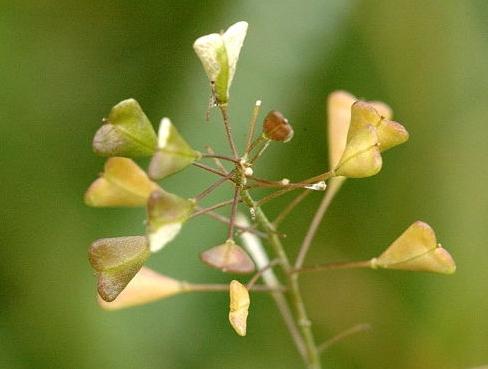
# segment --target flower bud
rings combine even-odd
[[[343,176],[353,178],[360,178],[372,176],[376,174],[381,170],[382,164],[382,159],[379,149],[376,131],[370,124],[355,131],[354,136],[349,137],[348,142],[341,158],[335,170],[336,176]]]
[[[97,131],[93,140],[93,149],[96,154],[103,156],[115,156],[134,157],[149,156],[153,154],[156,148],[157,140],[153,127],[137,101],[133,99],[127,99],[114,106],[109,114],[108,118],[104,119],[102,127]]]
[[[455,272],[456,268],[455,262],[447,251],[437,242],[435,234],[432,228],[428,224],[418,221],[413,224],[398,238],[377,258],[372,259],[371,266],[375,268],[395,269],[413,271],[430,272],[446,274],[451,274]]]
[[[231,26],[222,34],[215,33],[200,37],[195,42],[193,47],[202,64],[210,82],[212,87],[213,94],[217,104],[223,105],[227,103],[229,98],[229,90],[236,70],[236,66],[243,43],[247,32],[248,22],[240,21]]]
[[[195,206],[195,201],[182,198],[178,196],[160,189],[150,194],[147,206],[148,215],[147,230],[151,252],[156,252],[163,248],[168,243],[174,239],[180,231],[183,223],[189,218],[193,211]]]
[[[287,142],[291,140],[294,134],[294,132],[292,127],[282,113],[277,111],[270,111],[266,116],[263,123],[263,133],[268,139],[276,141]]]
[[[89,261],[97,273],[98,279],[98,294],[106,301],[113,301],[127,285],[140,269],[150,254],[146,237],[142,236],[132,236],[128,237],[107,238],[98,240],[93,243],[89,250]]]
[[[84,196],[85,203],[89,206],[98,207],[136,207],[145,205],[149,196],[152,191],[159,189],[159,186],[148,178],[145,172],[131,159],[119,157],[108,158],[105,164],[104,173],[96,180],[91,184]]]
[[[117,297],[114,301],[108,302],[99,297],[98,302],[101,307],[106,310],[117,310],[135,306],[142,305],[172,296],[185,291],[184,284],[181,282],[156,272],[146,267],[142,267],[121,293]]]
[[[232,240],[227,240],[223,245],[216,246],[201,253],[200,257],[203,262],[212,267],[222,270],[223,272],[242,273],[251,273],[256,269],[253,261],[245,251]]]
[[[150,163],[148,170],[148,174],[152,179],[159,180],[171,175],[185,168],[196,160],[200,158],[201,154],[190,147],[190,146],[182,137],[171,122],[169,118],[163,118],[161,121],[158,134],[158,145],[157,150]]]
[[[249,293],[246,287],[236,280],[232,280],[230,284],[230,302],[229,321],[231,325],[237,334],[241,336],[245,336],[247,328],[247,320],[250,303],[250,298]]]

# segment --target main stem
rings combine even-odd
[[[260,227],[267,233],[269,241],[280,261],[286,275],[289,295],[295,311],[297,322],[304,340],[306,351],[306,363],[308,369],[321,369],[321,365],[318,351],[311,327],[311,323],[308,317],[299,287],[297,274],[293,274],[293,268],[288,258],[282,243],[274,227],[260,207],[257,207],[255,202],[247,190],[241,190],[241,198],[244,203],[251,208],[255,209],[256,220]]]

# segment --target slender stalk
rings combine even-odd
[[[273,222],[274,227],[277,228],[286,217],[290,214],[292,210],[302,202],[312,191],[310,190],[306,190],[300,194],[287,205],[279,214],[275,219]]]
[[[272,261],[266,266],[257,271],[255,274],[249,281],[246,285],[246,286],[249,290],[252,286],[254,286],[257,281],[262,275],[263,273],[272,268],[278,263],[281,261],[277,259],[276,259]]]
[[[253,109],[252,115],[250,121],[249,126],[246,143],[245,150],[245,156],[249,153],[254,135],[255,134],[255,130],[257,119],[261,105],[261,100],[257,100]]]
[[[185,283],[185,290],[189,292],[212,292],[229,291],[229,284],[193,284]],[[286,289],[283,287],[274,287],[272,288],[268,286],[264,285],[255,285],[249,290],[256,292],[268,292],[283,291]]]
[[[264,204],[293,190],[304,187],[315,182],[324,181],[335,175],[333,171],[327,172],[321,175],[307,179],[306,180],[289,185],[287,187],[272,193],[259,200],[257,204],[258,206],[262,206]]]
[[[337,184],[331,183],[326,191],[322,201],[317,210],[302,243],[295,263],[295,269],[299,269],[303,265],[306,255],[310,248],[312,242],[316,234],[322,220],[325,214],[336,194],[340,188],[340,184],[336,182]]]
[[[201,200],[207,196],[216,189],[222,184],[232,177],[232,173],[224,177],[222,177],[206,189],[200,193],[195,196],[194,198],[197,202]]]
[[[232,131],[229,119],[227,107],[226,105],[222,105],[221,104],[220,109],[224,123],[225,130],[227,138],[228,141],[232,151],[232,153],[235,159],[239,159],[238,151],[233,138]]]
[[[318,350],[320,354],[335,344],[352,335],[372,329],[370,325],[365,323],[361,323],[363,324],[358,324],[341,332],[335,336],[324,342],[318,346]]]
[[[275,291],[276,292],[271,292],[271,294],[288,330],[293,341],[299,353],[305,362],[307,361],[306,351],[304,341],[297,326],[287,300],[286,299],[283,292]],[[264,268],[270,264],[269,258],[260,240],[254,235],[248,232],[243,232],[241,235],[241,239],[245,248],[253,258],[258,268]],[[262,272],[262,278],[265,284],[271,287],[280,286],[280,283],[273,270],[274,269],[268,269]],[[242,215],[238,215],[238,225],[249,226],[247,218]]]
[[[258,237],[267,237],[266,233],[260,231],[252,227],[243,226],[238,224],[234,224],[234,227],[238,229],[243,232],[248,232]],[[229,224],[230,223],[230,219],[215,212],[211,211],[206,211],[204,214],[220,222],[225,224]]]
[[[371,260],[363,260],[365,261],[343,262],[338,262],[321,264],[312,266],[308,266],[300,268],[299,269],[295,268],[290,271],[293,274],[308,272],[315,272],[328,270],[349,269],[367,268],[371,268]]]
[[[237,159],[232,158],[224,155],[214,154],[202,154],[202,158],[210,158],[215,159],[213,158],[229,161],[238,164],[241,162]]]
[[[195,162],[193,162],[192,165],[205,170],[214,174],[218,175],[222,177],[225,177],[229,174],[221,172],[213,168],[201,163]]]
[[[211,212],[212,211],[225,206],[230,205],[234,202],[234,199],[233,199],[222,202],[221,202],[206,208],[198,208],[198,210],[192,213],[190,217],[194,217]]]
[[[239,201],[239,196],[240,188],[241,187],[237,186],[235,188],[234,195],[232,203],[228,232],[227,239],[231,240],[232,238],[233,240],[234,227],[237,208],[237,205]]]
[[[227,174],[228,172],[224,165],[222,163],[219,159],[214,157],[215,158],[213,158],[216,165],[222,172]],[[215,155],[215,151],[213,149],[210,145],[206,145],[206,147],[208,154],[213,155]]]
[[[255,202],[252,198],[248,191],[244,190],[241,193],[241,198],[245,204],[251,208],[255,209],[257,222],[268,235],[268,240],[270,243],[279,259],[287,277],[288,292],[293,306],[294,306],[297,322],[303,338],[306,350],[306,362],[308,369],[321,369],[320,359],[311,326],[311,323],[308,317],[298,283],[297,275],[292,274],[292,267],[280,239],[276,233],[272,224],[268,219],[260,207],[257,207]]]
[[[268,140],[265,136],[261,135],[258,138],[253,141],[248,149],[248,152],[246,153],[250,153],[253,150],[258,146],[267,141]]]
[[[267,139],[266,140],[263,145],[260,149],[249,162],[252,164],[256,162],[259,159],[269,146],[269,145],[271,142],[271,140]]]

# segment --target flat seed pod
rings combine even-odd
[[[410,136],[404,127],[400,123],[391,121],[380,115],[380,113],[376,110],[374,105],[363,101],[356,101],[351,108],[351,124],[349,129],[348,138],[355,135],[356,131],[368,125],[372,125],[377,130],[378,142],[382,152],[407,141]]]
[[[134,207],[145,206],[150,193],[158,189],[158,185],[149,179],[145,172],[134,162],[131,159],[119,157],[108,158],[105,164],[104,172],[101,177],[94,181],[88,189],[84,197],[85,202],[88,206],[99,207]]]
[[[359,178],[368,177],[376,174],[381,170],[382,164],[382,160],[378,145],[377,135],[375,129],[370,124],[360,129],[355,130],[355,134],[349,138],[345,150],[335,171],[337,176],[343,176],[351,178]]]
[[[227,240],[224,244],[216,246],[205,251],[200,254],[201,261],[214,268],[222,270],[223,272],[240,273],[251,273],[256,269],[253,261],[245,251],[232,240]]]
[[[193,47],[203,66],[212,87],[215,99],[218,104],[227,104],[229,97],[229,91],[235,72],[238,59],[247,31],[248,26],[247,22],[241,21],[231,26],[222,34],[215,33],[200,37],[194,43]]]
[[[179,293],[184,292],[184,286],[181,282],[174,279],[158,273],[146,267],[142,267],[121,293],[117,297],[113,302],[107,302],[98,295],[98,302],[101,307],[106,310],[117,310],[149,303],[169,297]]]
[[[159,180],[178,172],[185,168],[201,157],[200,153],[192,149],[190,146],[182,137],[171,122],[169,118],[163,118],[160,124],[158,136],[158,148],[151,161],[148,170],[149,176],[154,179]]]
[[[148,216],[147,227],[147,233],[149,240],[151,252],[157,252],[176,237],[185,221],[189,218],[193,211],[195,206],[195,201],[182,198],[178,196],[159,189],[150,195],[147,205]]]
[[[151,156],[155,151],[157,143],[157,138],[153,128],[149,120],[136,100],[132,99],[128,99],[119,103],[113,107],[108,117],[104,119],[102,127],[97,131],[93,140],[93,149],[96,154],[103,156],[113,156],[136,157]]]
[[[230,294],[229,315],[229,321],[231,325],[237,334],[241,336],[245,336],[247,331],[247,320],[250,303],[250,298],[249,293],[246,287],[236,280],[232,280],[230,284],[229,289]]]
[[[454,261],[448,252],[438,244],[433,230],[428,224],[418,221],[413,224],[382,253],[379,257],[372,260],[372,267],[377,268],[393,269],[451,274],[455,272],[456,266]]]
[[[98,240],[93,243],[89,250],[89,261],[97,273],[98,279],[98,292],[102,299],[106,301],[113,301],[122,291],[141,268],[143,264],[150,255],[147,239],[143,236],[132,236],[128,237],[107,238]]]

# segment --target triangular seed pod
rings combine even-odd
[[[348,140],[357,133],[356,131],[368,125],[374,126],[377,132],[379,145],[382,152],[407,141],[410,136],[404,127],[400,123],[391,121],[381,116],[372,104],[362,101],[356,101],[351,108],[351,123],[348,134]]]
[[[193,211],[195,206],[195,201],[185,199],[160,189],[152,193],[149,198],[147,205],[148,216],[147,227],[147,233],[149,240],[151,252],[156,252],[163,248],[164,246],[175,238],[181,229],[183,223],[189,218]]]
[[[428,224],[418,221],[413,224],[382,253],[378,258],[372,259],[371,264],[373,268],[380,268],[430,272],[446,274],[451,274],[455,272],[456,266],[454,261],[448,252],[438,244],[433,230]]]
[[[89,261],[97,273],[98,279],[98,294],[106,301],[112,301],[118,296],[140,269],[150,254],[146,237],[142,236],[132,236],[128,237],[107,238],[98,240],[93,243],[89,250]]]
[[[327,104],[328,122],[328,134],[329,162],[330,168],[334,168],[338,163],[346,146],[347,138],[351,120],[351,107],[358,99],[353,95],[348,92],[339,90],[333,92],[329,95]],[[368,102],[381,116],[388,120],[392,119],[392,109],[385,103],[378,101],[371,101],[373,102]]]
[[[355,131],[355,135],[349,138],[348,142],[335,172],[337,176],[343,176],[353,178],[360,178],[372,176],[376,174],[381,170],[382,164],[382,160],[378,145],[377,135],[375,129],[370,125],[369,125]]]
[[[255,270],[255,266],[252,260],[246,252],[232,240],[227,240],[224,244],[216,246],[205,251],[200,254],[201,261],[214,268],[220,269],[224,272],[239,273],[250,273]]]
[[[150,180],[144,171],[134,162],[131,159],[119,157],[108,158],[105,164],[104,173],[90,185],[84,196],[85,203],[89,206],[98,207],[134,207],[145,206],[150,193],[158,189],[158,185]]]
[[[230,294],[229,315],[229,321],[231,325],[237,334],[241,336],[245,336],[247,329],[247,320],[250,303],[250,298],[249,293],[246,287],[236,280],[232,280],[230,284],[229,289]]]
[[[136,157],[151,156],[155,151],[157,142],[157,138],[153,128],[150,122],[137,101],[133,99],[128,99],[119,103],[113,107],[108,117],[104,119],[103,124],[96,133],[93,142],[93,148],[95,153],[102,156],[113,156]]]
[[[222,34],[215,33],[200,37],[195,42],[193,47],[202,64],[212,86],[215,99],[217,103],[223,105],[227,103],[229,98],[229,90],[236,70],[236,66],[243,43],[246,36],[248,26],[247,22],[241,21],[231,26]]]
[[[163,118],[160,124],[158,136],[158,148],[151,161],[148,169],[148,173],[150,177],[156,180],[162,179],[184,169],[196,160],[200,158],[201,154],[190,147],[190,146],[182,137],[171,122],[169,118]]]
[[[142,267],[139,271],[126,287],[117,297],[113,302],[107,302],[98,295],[98,302],[101,307],[106,310],[117,310],[149,303],[166,298],[185,291],[184,283],[156,272],[146,267]]]

